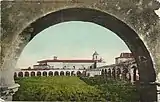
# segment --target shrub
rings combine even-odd
[[[79,78],[88,84],[96,87],[101,90],[105,93],[104,98],[109,101],[114,102],[138,102],[140,98],[139,99],[139,95],[136,89],[136,87],[129,82],[124,80],[115,80],[111,78],[107,78],[103,76],[95,76],[97,77],[84,78],[80,77],[82,78]]]

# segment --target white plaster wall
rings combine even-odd
[[[60,69],[64,67],[65,66],[67,67],[65,68],[73,69],[73,66],[75,66],[75,69],[80,69],[78,68],[83,69],[83,67],[88,68],[90,67],[88,66],[90,66],[94,63],[69,63],[55,62],[48,62],[47,64],[50,66],[54,66],[54,68],[60,68]]]
[[[46,66],[42,65],[44,66],[34,66],[33,68],[35,69],[40,68],[41,69],[46,68],[50,68],[47,64]]]
[[[101,75],[101,71],[100,70],[96,71],[95,70],[91,71],[92,70],[86,72],[87,75],[90,74],[90,77],[94,77],[96,75]]]
[[[63,66],[64,66],[62,62],[48,62],[46,63],[50,66],[54,66],[54,68],[63,68]]]
[[[106,66],[108,64],[104,63],[97,63],[97,67]]]

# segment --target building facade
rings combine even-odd
[[[37,62],[39,64],[33,65],[33,68],[23,69],[16,70],[14,75],[16,76],[14,77],[22,77],[39,76],[51,76],[60,75],[77,76],[82,75],[89,76],[100,75],[100,71],[98,70],[91,71],[92,69],[96,69],[98,67],[106,65],[106,63],[100,58],[98,53],[95,51],[92,56],[92,59],[59,59],[55,56],[51,59],[41,60]]]
[[[96,68],[100,70],[101,70],[101,75],[103,75],[110,78],[112,77],[114,79],[122,79],[126,80],[126,79],[130,81],[130,82],[134,84],[135,82],[139,81],[139,74],[138,70],[137,65],[133,56],[132,53],[121,53],[120,56],[115,58],[115,64],[107,65]]]
[[[16,70],[14,76],[17,77],[23,77],[42,76],[83,76],[93,77],[97,75],[103,75],[109,78],[113,78],[114,79],[118,78],[119,79],[127,79],[131,81],[133,83],[137,80],[139,80],[139,75],[137,66],[135,62],[134,58],[131,53],[121,53],[120,56],[115,58],[115,64],[107,65],[106,64],[98,55],[100,55],[96,52],[92,55],[92,59],[78,59],[66,60],[58,59],[55,55],[53,59],[42,60],[37,62],[38,63],[37,65],[33,65],[33,68],[23,69]]]
[[[134,60],[134,58],[132,54],[133,53],[121,53],[120,56],[115,58],[115,64],[124,63],[122,62],[130,61]]]

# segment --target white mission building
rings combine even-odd
[[[15,73],[15,77],[19,77],[32,76],[47,76],[64,75],[69,75],[69,76],[73,75],[77,76],[81,74],[84,74],[88,76],[100,75],[101,73],[102,72],[98,69],[95,68],[99,67],[107,65],[106,64],[99,56],[99,54],[95,51],[92,56],[92,59],[58,59],[55,55],[53,59],[49,59],[37,61],[38,64],[35,65],[34,64],[32,70],[31,68],[25,69],[16,70]]]
[[[36,69],[80,69],[78,70],[83,69],[91,69],[101,66],[106,65],[106,64],[103,60],[102,62],[102,58],[100,58],[98,53],[96,52],[92,55],[92,59],[64,59],[66,60],[62,59],[58,59],[55,55],[53,59],[43,60],[37,62],[38,64],[39,65],[34,65],[33,68]]]
[[[131,80],[132,83],[136,81],[134,80],[139,80],[139,78],[137,66],[133,56],[132,53],[121,53],[120,56],[115,58],[115,64],[108,65],[100,58],[98,53],[95,51],[93,54],[91,59],[58,59],[55,55],[53,59],[48,59],[37,61],[38,64],[34,65],[33,64],[33,68],[21,69],[15,71],[14,76],[15,77],[23,77],[42,76],[83,76],[93,77],[96,75],[103,75],[109,77],[127,79]]]

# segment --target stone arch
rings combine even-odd
[[[101,71],[101,75],[105,75],[105,72],[103,68]]]
[[[127,78],[128,69],[125,67],[124,67],[122,72],[122,76],[125,81]]]
[[[75,72],[73,71],[71,71],[71,76],[75,76]]]
[[[109,68],[107,72],[107,77],[111,78],[111,69]]]
[[[64,71],[60,71],[60,76],[64,76]]]
[[[118,35],[127,45],[133,54],[138,64],[138,68],[140,75],[140,81],[146,83],[153,82],[156,80],[156,76],[155,71],[153,67],[152,59],[151,58],[149,52],[144,44],[140,38],[134,30],[126,24],[112,15],[110,15],[106,12],[99,11],[99,10],[84,8],[68,8],[70,9],[65,9],[50,13],[36,20],[26,27],[23,31],[19,36],[23,36],[26,39],[25,34],[30,34],[31,36],[28,41],[28,42],[38,33],[52,25],[62,22],[71,21],[79,21],[92,22],[100,25],[104,27],[109,29]],[[20,50],[22,50],[24,46],[20,46]],[[29,30],[32,29],[33,29],[33,31]],[[63,16],[63,17],[60,16],[64,15]]]
[[[29,77],[29,72],[25,72],[24,75],[25,77]]]
[[[105,75],[107,75],[107,69],[104,70]]]
[[[59,72],[57,71],[55,71],[54,74],[54,76],[59,76]]]
[[[18,77],[23,77],[23,72],[19,72],[18,75]]]
[[[43,71],[43,76],[47,76],[47,72],[45,71]]]
[[[49,71],[48,75],[51,76],[53,76],[53,72],[51,71]]]
[[[35,72],[33,70],[31,73],[31,76],[35,76]]]
[[[41,72],[39,70],[37,73],[37,76],[41,76]]]
[[[115,68],[112,68],[112,78],[115,79],[116,77],[116,75]]]
[[[76,74],[77,76],[81,76],[82,73],[79,71],[77,71]]]
[[[116,74],[118,79],[120,79],[120,76],[121,72],[120,68],[117,68],[117,70]]]
[[[68,71],[66,71],[66,76],[70,76],[70,72]]]
[[[37,34],[46,28],[55,24],[62,23],[60,22],[75,21],[79,21],[92,22],[102,26],[108,29],[109,29],[119,36],[126,44],[129,48],[133,54],[135,58],[137,63],[138,63],[138,67],[140,72],[140,79],[144,81],[155,81],[156,77],[154,67],[153,69],[153,65],[152,60],[148,51],[144,44],[140,38],[135,31],[126,24],[120,20],[113,16],[108,14],[108,13],[97,10],[86,8],[67,8],[69,9],[64,9],[54,12],[48,14],[38,19],[34,22],[33,22],[27,27],[26,27],[20,35],[26,33],[26,31],[31,31],[28,29],[34,29],[31,34],[31,38],[28,40],[30,40]],[[147,59],[145,62],[145,64],[140,62],[144,60],[142,59]],[[63,20],[61,17],[63,14]],[[116,26],[118,27],[115,27]],[[128,34],[129,33],[131,34]]]

